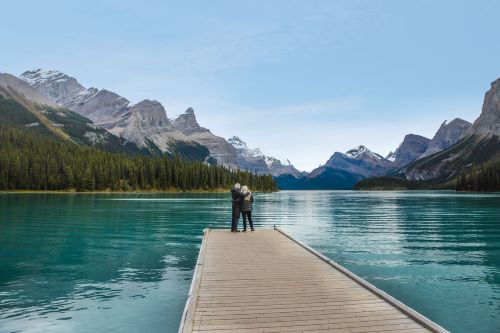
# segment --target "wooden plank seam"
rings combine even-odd
[[[414,320],[433,332],[440,333],[451,333],[421,314],[393,297],[355,274],[339,264],[325,256],[309,246],[293,237],[274,225],[274,229],[279,232],[305,249],[330,265],[366,289],[372,292]]]

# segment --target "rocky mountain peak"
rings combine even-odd
[[[232,145],[237,149],[246,149],[248,148],[246,143],[237,136],[233,136],[228,139],[228,142]]]
[[[167,117],[166,111],[161,103],[155,100],[148,100],[146,99],[130,107],[129,110],[132,114],[134,126],[127,130],[127,137],[139,137],[139,135],[146,137],[164,133],[172,129],[171,123]]]
[[[35,103],[48,105],[54,107],[59,106],[53,102],[48,98],[42,94],[36,89],[29,85],[29,84],[13,75],[6,73],[0,73],[0,90],[2,89],[6,90],[7,93],[18,94],[30,101]]]
[[[189,135],[199,132],[208,132],[208,129],[201,127],[197,121],[193,108],[189,107],[184,114],[179,115],[173,122],[173,126],[184,134]]]
[[[56,70],[51,70],[38,69],[24,72],[19,78],[26,82],[54,102],[61,105],[67,106],[67,103],[73,99],[74,97],[85,89],[76,79]]]
[[[262,161],[265,157],[260,149],[261,148],[252,148],[254,149],[249,148],[246,142],[241,139],[237,136],[233,136],[227,140],[242,156],[249,158],[260,159],[262,159]]]
[[[393,162],[395,161],[395,153],[392,151],[391,150],[385,158],[390,161]]]
[[[347,151],[345,154],[347,157],[355,159],[369,158],[378,159],[383,159],[383,157],[378,154],[374,153],[371,151],[366,147],[362,145],[360,145],[356,147]]]
[[[18,81],[37,94],[39,98],[55,105],[61,105],[90,119],[98,126],[104,127],[108,132],[135,144],[139,147],[158,151],[171,153],[185,146],[177,144],[183,142],[191,146],[195,143],[208,149],[211,158],[222,164],[233,168],[237,167],[241,169],[259,173],[270,173],[274,175],[285,173],[298,174],[299,172],[289,162],[285,164],[278,160],[267,160],[259,148],[250,149],[243,140],[235,136],[228,141],[211,133],[208,129],[201,127],[197,121],[194,109],[190,107],[182,114],[173,120],[169,120],[164,107],[158,101],[145,99],[133,105],[125,98],[111,91],[84,87],[74,78],[58,71],[37,69],[24,72]]]
[[[425,137],[418,135],[413,134],[409,134],[405,136],[403,141],[396,150],[394,154],[394,162],[396,166],[403,166],[415,160],[423,154],[428,148],[429,144],[431,140]]]
[[[143,100],[134,105],[134,107],[141,108],[142,111],[146,111],[149,108],[155,109],[159,109],[166,113],[166,112],[162,104],[159,102],[155,100],[152,100],[147,99]]]
[[[427,150],[420,156],[417,158],[422,158],[431,155],[448,148],[453,145],[457,142],[464,137],[465,133],[468,131],[472,124],[460,118],[456,118],[447,124],[446,120],[443,122],[439,129],[436,133],[433,138],[429,143]]]
[[[382,156],[371,151],[365,146],[361,145],[349,150],[345,153],[335,152],[326,163],[325,165],[316,169],[311,172],[312,178],[322,173],[328,168],[338,170],[363,177],[368,177],[381,175],[383,174],[393,167],[393,163],[382,157]]]
[[[474,122],[472,126],[466,134],[467,135],[496,136],[500,136],[500,78],[492,82],[490,90],[486,92],[482,108],[482,111],[478,119]]]
[[[39,68],[34,70],[26,71],[21,75],[22,79],[31,85],[35,85],[33,84],[38,83],[52,82],[57,80],[64,81],[68,80],[70,77],[63,73],[59,71],[55,70],[48,70]]]

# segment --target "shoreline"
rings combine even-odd
[[[162,194],[189,193],[198,193],[202,194],[217,193],[226,193],[230,191],[230,189],[201,190],[183,190],[174,189],[170,190],[157,190],[125,191],[87,191],[65,190],[0,190],[0,194],[66,194]],[[274,193],[280,191],[253,191],[259,193]]]

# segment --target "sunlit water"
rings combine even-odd
[[[0,194],[0,332],[176,332],[180,320],[204,227],[229,228],[230,204],[226,194],[166,194],[162,195],[72,194]],[[257,228],[268,228],[277,225],[453,332],[500,332],[500,194],[457,194],[453,192],[306,192],[257,193],[254,212]]]

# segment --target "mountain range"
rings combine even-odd
[[[431,140],[420,135],[410,134],[406,135],[401,143],[394,152],[391,152],[385,157],[373,152],[363,145],[354,148],[344,153],[336,152],[329,158],[325,164],[315,169],[308,174],[291,175],[283,174],[276,178],[280,188],[285,189],[337,189],[341,190],[352,189],[356,183],[365,178],[377,177],[396,173],[402,168],[417,160],[444,150],[458,142],[466,133],[472,125],[467,121],[457,118],[448,123],[445,121]]]
[[[414,134],[409,134],[405,136],[401,144],[395,150],[384,157],[371,151],[364,146],[359,146],[344,153],[336,152],[328,159],[326,163],[307,174],[283,174],[277,177],[278,186],[282,189],[351,189],[355,186],[359,189],[369,189],[373,187],[388,189],[395,186],[400,189],[402,185],[411,188],[453,188],[459,176],[465,172],[472,174],[477,173],[482,168],[492,168],[496,171],[500,165],[500,78],[491,83],[491,88],[486,92],[481,113],[477,120],[472,124],[458,117],[450,122],[444,121],[432,139]]]
[[[399,171],[399,175],[411,181],[435,181],[437,180],[446,181],[458,176],[462,172],[466,171],[472,173],[480,167],[500,166],[500,79],[491,83],[491,88],[486,92],[481,113],[471,126],[466,126],[465,131],[460,140],[447,148],[431,155],[423,157],[407,165]],[[448,138],[454,135],[450,130]]]
[[[103,135],[144,154],[157,155],[179,155],[185,158],[203,161],[212,164],[221,164],[231,168],[237,168],[260,174],[271,174],[275,176],[285,173],[296,174],[300,172],[287,160],[283,161],[263,154],[260,150],[248,148],[245,142],[235,137],[228,140],[214,134],[208,129],[203,127],[198,123],[194,110],[190,107],[182,114],[175,118],[169,118],[163,105],[159,101],[146,99],[134,104],[124,97],[106,89],[88,88],[80,84],[77,79],[59,71],[38,69],[23,72],[19,77],[4,73],[0,74],[2,86],[11,92],[7,95],[11,98],[18,95],[40,108],[47,107],[60,110],[92,125]],[[64,132],[65,128],[60,127],[60,131]]]
[[[128,142],[111,134],[88,119],[61,107],[51,101],[28,84],[12,75],[0,72],[0,125],[17,128],[58,138],[81,145],[89,146],[112,152],[119,152],[129,154],[143,154],[147,152]]]
[[[433,139],[428,142],[426,151],[412,161],[394,171],[386,173],[383,177],[377,177],[361,181],[356,185],[356,189],[390,189],[397,188],[402,189],[421,188],[456,188],[460,181],[462,190],[468,187],[481,188],[494,188],[494,186],[482,186],[488,184],[469,184],[473,179],[497,184],[500,173],[500,78],[491,83],[491,88],[486,92],[480,116],[471,124],[460,119],[456,119],[448,124],[443,123]]]
[[[226,140],[199,125],[194,111],[191,107],[175,118],[169,118],[163,105],[159,101],[146,99],[135,104],[113,92],[104,89],[86,88],[74,78],[58,71],[37,69],[25,72],[18,77],[5,73],[0,73],[0,105],[4,112],[0,113],[0,121],[32,131],[42,132],[84,145],[93,146],[104,150],[122,152],[127,154],[160,155],[179,155],[185,158],[263,174],[272,174],[281,189],[352,189],[358,182],[375,177],[395,177],[409,181],[447,182],[468,168],[480,165],[489,165],[499,160],[500,134],[500,79],[493,82],[490,90],[486,93],[481,115],[473,124],[458,118],[449,122],[444,121],[432,139],[414,134],[406,135],[399,146],[385,157],[369,150],[366,146],[360,145],[344,153],[336,152],[321,166],[308,173],[297,170],[289,160],[281,160],[265,155],[257,148],[250,148],[241,138],[234,136]]]

